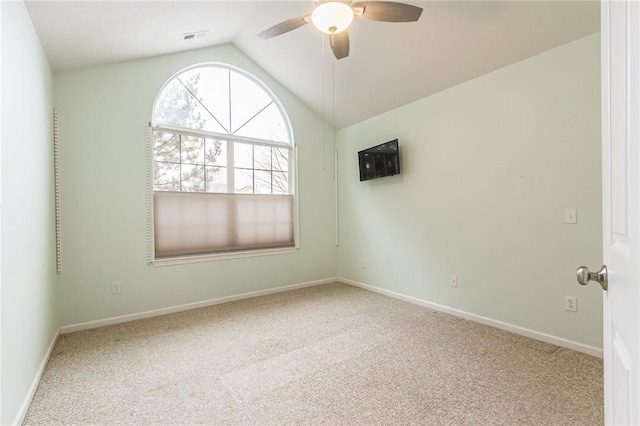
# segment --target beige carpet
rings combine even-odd
[[[347,285],[330,284],[60,336],[26,418],[25,424],[230,424],[253,425],[298,424],[389,425],[408,424],[441,425],[523,424],[532,425],[595,425],[603,423],[603,371],[600,359],[453,317]]]

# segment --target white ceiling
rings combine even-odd
[[[304,102],[330,121],[335,117],[335,128],[341,128],[440,91],[518,61],[598,31],[600,26],[599,1],[405,1],[424,8],[419,22],[398,24],[356,20],[349,30],[351,48],[349,57],[338,61],[334,59],[326,41],[311,24],[270,40],[262,40],[255,34],[283,20],[310,12],[314,6],[313,1],[95,1],[28,1],[26,4],[54,72],[64,71],[232,42]],[[208,30],[205,37],[188,41],[181,40],[184,33]]]

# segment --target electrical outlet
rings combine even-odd
[[[565,310],[573,312],[577,312],[577,298],[574,296],[565,296]]]
[[[112,283],[112,294],[115,295],[120,294],[121,290],[121,283],[118,281]]]
[[[568,224],[576,224],[577,222],[577,210],[574,208],[567,208],[565,211],[565,223]]]
[[[360,267],[364,269],[366,265],[365,263],[365,259],[363,258],[361,258],[360,261]]]
[[[450,278],[450,283],[451,287],[458,287],[458,277],[455,275],[451,275]]]

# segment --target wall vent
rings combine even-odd
[[[182,39],[185,40],[190,40],[204,37],[207,34],[208,30],[205,30],[203,31],[194,32],[190,33],[186,33],[182,35]]]

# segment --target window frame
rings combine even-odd
[[[299,211],[298,158],[298,150],[294,140],[290,119],[279,100],[266,84],[252,74],[240,68],[229,64],[217,62],[204,62],[181,69],[166,80],[158,92],[155,99],[151,110],[152,120],[155,107],[166,86],[181,74],[195,68],[211,66],[223,68],[241,75],[255,83],[270,97],[282,116],[286,125],[289,143],[196,129],[183,128],[174,126],[154,125],[151,120],[147,123],[145,136],[146,142],[147,166],[146,205],[147,215],[147,263],[154,266],[164,266],[245,258],[296,253],[300,246]],[[155,131],[172,133],[178,136],[188,136],[201,138],[216,139],[231,142],[231,146],[236,143],[240,143],[284,149],[289,151],[288,161],[289,165],[288,174],[289,195],[293,196],[293,229],[294,247],[269,248],[211,253],[163,258],[156,258],[155,249],[154,197],[155,185],[154,171],[155,165]],[[235,170],[232,162],[226,166],[228,171]]]

